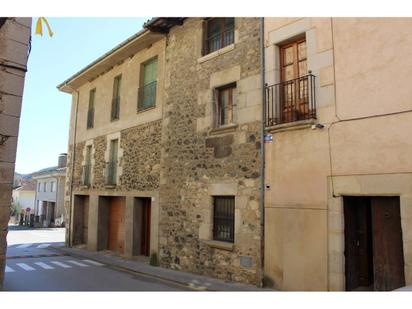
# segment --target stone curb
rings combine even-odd
[[[129,260],[119,257],[112,257],[101,253],[91,252],[81,249],[76,248],[58,247],[51,246],[49,248],[76,256],[92,259],[110,266],[146,275],[177,284],[182,285],[193,290],[200,291],[234,291],[232,292],[249,291],[253,292],[262,291],[274,291],[269,289],[260,288],[250,285],[245,284],[228,282],[195,274],[158,267],[151,266],[138,261]]]

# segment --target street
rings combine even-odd
[[[9,225],[7,257],[7,263],[5,271],[4,291],[186,291],[191,290],[180,285],[148,276],[132,272],[116,269],[107,265],[88,259],[81,259],[65,254],[60,253],[51,247],[64,246],[64,228],[36,229],[27,229]]]

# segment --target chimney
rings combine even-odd
[[[58,168],[61,168],[66,167],[67,161],[67,153],[61,153],[60,155],[59,153],[58,162]]]

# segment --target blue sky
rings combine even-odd
[[[32,31],[32,46],[29,58],[24,90],[16,162],[16,173],[30,173],[46,167],[57,165],[58,153],[67,152],[70,114],[71,95],[57,91],[56,86],[100,56],[141,29],[144,22],[150,18],[144,17],[142,18],[47,18],[54,33],[53,37],[49,37],[45,25],[43,25],[43,36],[35,35],[35,23],[38,18],[33,18]]]

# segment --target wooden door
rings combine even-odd
[[[82,215],[82,237],[83,241],[81,241],[85,244],[87,244],[88,240],[88,227],[89,209],[89,196],[84,196],[83,200]]]
[[[306,42],[305,38],[300,38],[290,43],[280,46],[281,81],[282,85],[281,92],[281,101],[280,112],[282,113],[281,117],[283,117],[282,122],[289,122],[298,120],[305,116],[309,109],[308,100],[308,80],[302,77],[307,76],[307,67]]]
[[[370,200],[366,197],[345,197],[344,202],[345,241],[345,264],[346,290],[367,290],[372,289],[373,276],[372,275],[372,256],[371,237],[370,232],[371,228],[370,217]]]
[[[109,239],[108,243],[109,250],[123,254],[124,252],[124,238],[125,234],[124,227],[124,198],[118,197],[111,197],[109,207]]]
[[[404,264],[403,247],[400,214],[400,204],[399,197],[373,197],[371,201],[372,205],[373,246],[373,258],[374,290],[385,291],[396,289],[405,285]]]
[[[141,254],[145,256],[149,256],[150,254],[150,239],[151,217],[151,202],[150,198],[146,198],[143,202],[142,213],[141,235]]]

